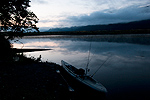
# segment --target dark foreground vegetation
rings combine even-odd
[[[37,59],[31,59],[20,55],[21,56],[17,56],[20,58],[19,61],[15,62],[16,61],[0,61],[0,100],[43,100],[69,100],[69,94],[68,89],[66,84],[59,74],[56,73],[56,71],[59,67],[59,65],[53,63],[43,62],[38,62]]]

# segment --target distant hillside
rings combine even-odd
[[[128,30],[143,29],[150,29],[150,19],[147,20],[137,21],[126,23],[111,24],[105,25],[90,25],[86,26],[74,27],[58,28],[53,28],[48,30],[47,32],[62,32],[67,31],[65,32],[70,31],[93,31],[108,30]]]

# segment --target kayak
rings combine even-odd
[[[96,92],[107,93],[107,89],[100,83],[94,79],[94,78],[90,76],[85,74],[85,70],[80,68],[80,69],[77,68],[66,62],[62,60],[61,62],[62,68],[65,72],[66,74],[64,74],[64,78],[65,76],[66,75],[67,75],[66,79],[68,79],[68,83],[70,81],[74,84],[75,84],[75,86],[80,88],[80,90],[89,91],[91,92],[92,91]],[[69,78],[70,76],[70,79]]]

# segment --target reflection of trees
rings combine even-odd
[[[38,31],[38,28],[36,27],[36,23],[38,23],[38,19],[36,15],[34,13],[27,9],[27,8],[31,6],[29,4],[30,0],[1,0],[0,7],[0,32],[12,31],[11,32],[4,34],[8,36],[7,40],[2,34],[2,32],[0,35],[1,47],[0,58],[4,59],[4,56],[8,56],[5,58],[8,58],[11,53],[10,48],[11,48],[10,41],[9,43],[8,39],[13,39],[14,35],[16,38],[20,33],[25,32],[29,32],[27,31],[35,29],[34,30]]]

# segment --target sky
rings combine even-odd
[[[150,19],[150,1],[148,0],[31,0],[31,4],[30,2],[31,7],[28,9],[35,13],[39,19],[39,23],[36,25],[42,29],[58,28],[63,27],[82,26],[90,25],[105,24],[110,24],[114,23],[127,22],[141,20]]]

